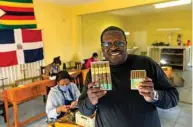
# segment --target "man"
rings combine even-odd
[[[149,58],[144,56],[128,55],[126,51],[127,44],[125,35],[123,30],[117,27],[111,26],[104,30],[101,36],[101,43],[102,49],[104,56],[110,63],[111,74],[113,87],[113,91],[105,91],[100,88],[92,87],[98,84],[91,82],[91,73],[89,72],[86,80],[86,84],[80,97],[78,102],[79,110],[82,114],[89,116],[96,112],[96,127],[161,127],[160,121],[156,107],[167,109],[176,106],[179,98],[177,90],[171,86],[162,70],[159,65]],[[148,78],[145,78],[143,82],[140,83],[138,90],[131,90],[130,83],[130,70],[146,70]]]
[[[57,74],[56,79],[57,85],[52,88],[51,89],[48,96],[46,107],[46,112],[48,117],[48,121],[54,121],[64,116],[68,111],[77,107],[78,97],[79,99],[80,93],[76,85],[77,84],[75,84],[71,82],[72,78],[71,77],[68,73],[67,71],[61,71]]]
[[[89,69],[91,66],[91,62],[94,62],[98,60],[98,54],[97,53],[93,53],[92,57],[86,60],[85,67],[87,69]]]

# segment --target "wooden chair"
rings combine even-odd
[[[82,65],[81,62],[75,62],[75,66],[77,70],[81,70],[82,69]]]
[[[83,84],[83,80],[82,73],[78,73],[80,74],[73,76],[73,81],[72,82],[76,84],[80,92],[82,92]]]
[[[40,66],[40,72],[42,76],[44,73],[45,66]]]
[[[88,73],[90,69],[83,69],[82,72],[83,86],[85,83],[85,82],[87,74]]]
[[[44,80],[44,78],[45,66],[40,66],[40,69],[41,79]],[[46,95],[43,95],[43,102],[46,103],[47,97]],[[50,89],[49,87],[46,87],[46,92],[49,93]]]
[[[45,66],[40,66],[40,69],[41,79],[44,80],[44,78]],[[43,102],[46,103],[47,97],[46,95],[43,95]],[[46,87],[46,92],[49,93],[50,89],[49,87]]]
[[[74,61],[70,61],[65,63],[66,65],[66,69],[69,70],[75,69],[75,62]]]
[[[83,62],[81,70],[85,69],[85,65],[88,59],[84,59]]]
[[[40,66],[40,72],[42,80],[43,80],[43,76],[45,72],[45,66]]]
[[[63,68],[62,68],[64,72],[67,68],[66,65],[66,63],[63,63]]]

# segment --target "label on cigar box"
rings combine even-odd
[[[137,90],[139,85],[143,80],[142,78],[140,79],[131,79],[131,89],[136,90]]]
[[[147,78],[146,73],[146,71],[144,70],[131,70],[130,78],[131,84],[131,89],[133,90],[137,90],[139,85],[143,80],[146,76]]]

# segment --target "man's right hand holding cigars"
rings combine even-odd
[[[87,94],[89,98],[89,99],[93,105],[96,105],[97,104],[99,99],[104,96],[104,95],[108,92],[99,87],[93,87],[99,85],[97,82],[93,82],[88,84],[88,89]]]

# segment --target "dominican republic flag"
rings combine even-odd
[[[36,30],[20,29],[16,29],[12,30],[7,29],[5,30],[0,30],[0,67],[4,67],[11,66],[19,64],[29,63],[41,60],[44,58],[43,53],[43,49],[42,34],[41,30]]]

